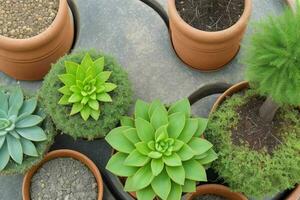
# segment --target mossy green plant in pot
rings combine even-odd
[[[43,159],[43,157],[52,143],[55,135],[55,130],[51,120],[45,114],[36,97],[30,97],[24,96],[22,89],[18,86],[14,87],[1,87],[0,90],[0,156],[0,175],[8,175],[25,173],[29,169]]]
[[[49,73],[46,77],[40,92],[40,95],[47,112],[52,118],[58,129],[65,133],[70,135],[75,138],[93,139],[105,137],[106,133],[117,125],[122,115],[126,113],[130,105],[132,98],[132,92],[130,83],[126,72],[113,58],[94,51],[84,51],[65,56],[54,65]]]
[[[300,181],[300,117],[299,107],[300,103],[300,71],[299,67],[300,57],[296,56],[300,53],[299,39],[300,13],[293,14],[291,10],[285,10],[284,14],[276,17],[271,17],[267,20],[256,25],[256,30],[252,38],[250,46],[246,48],[244,62],[247,67],[247,75],[250,85],[246,82],[235,85],[223,94],[217,101],[211,113],[206,136],[216,147],[220,157],[214,164],[215,170],[222,176],[232,189],[250,196],[261,198],[293,187]]]
[[[201,137],[207,125],[207,119],[201,118],[192,118],[190,104],[187,98],[174,103],[169,107],[164,106],[158,99],[149,104],[140,100],[136,101],[134,118],[124,117],[121,121],[121,126],[112,130],[105,138],[108,142],[116,151],[108,163],[106,168],[117,176],[122,177],[126,179],[124,189],[140,200],[151,200],[155,198],[166,200],[180,200],[183,192],[194,192],[196,189],[196,182],[201,181],[207,181],[205,168],[213,161],[217,159],[217,155],[212,148],[214,146],[209,142]]]

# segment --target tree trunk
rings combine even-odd
[[[266,122],[272,122],[276,113],[280,106],[276,103],[273,101],[271,97],[268,97],[260,108],[259,113],[260,117]]]

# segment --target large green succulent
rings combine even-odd
[[[72,105],[72,109],[70,115],[76,114],[80,112],[82,118],[86,121],[91,116],[93,119],[98,120],[100,115],[100,102],[112,102],[112,97],[107,93],[114,90],[118,86],[114,84],[106,82],[109,78],[112,72],[108,71],[104,71],[104,57],[98,58],[97,60],[93,61],[90,55],[87,53],[80,64],[73,62],[69,61],[65,61],[66,74],[59,75],[59,79],[64,83],[64,86],[58,90],[63,94],[63,95],[58,104],[65,105]]]
[[[167,109],[158,99],[150,104],[139,100],[135,104],[135,118],[124,117],[121,121],[122,126],[114,129],[105,137],[108,142],[117,152],[112,157],[107,165],[107,169],[118,176],[127,177],[125,185],[125,191],[136,192],[138,200],[152,200],[155,196],[165,200],[179,200],[183,192],[192,192],[196,190],[196,181],[207,181],[205,166],[217,159],[217,155],[212,148],[213,146],[210,142],[200,137],[206,128],[207,120],[202,118],[191,118],[191,108],[188,100],[184,99],[173,104]]]
[[[3,90],[0,90],[0,157],[0,172],[6,167],[9,162],[10,158],[18,164],[22,164],[23,160],[23,154],[30,156],[37,157],[38,155],[34,142],[38,142],[47,140],[47,137],[43,129],[38,126],[43,121],[43,117],[36,114],[33,114],[36,109],[37,105],[37,98],[26,99],[25,100],[21,89],[19,87],[11,92]]]

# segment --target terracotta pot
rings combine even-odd
[[[204,185],[198,186],[196,192],[188,194],[186,197],[187,200],[191,200],[196,197],[201,195],[210,194],[216,195],[222,197],[232,200],[247,200],[247,198],[241,194],[239,193],[233,192],[227,187],[222,185],[214,184],[208,184]]]
[[[45,163],[49,161],[57,158],[68,157],[75,159],[81,162],[86,165],[93,174],[97,182],[98,188],[98,199],[96,200],[102,200],[103,196],[103,183],[101,175],[96,165],[89,158],[82,154],[76,151],[64,149],[60,149],[62,150],[51,151],[53,152],[48,153],[42,161],[37,165],[31,168],[25,175],[23,182],[22,190],[23,200],[30,200],[30,194],[31,180],[33,176],[41,166]]]
[[[216,101],[213,106],[211,110],[211,113],[215,111],[216,111],[216,110],[219,106],[220,105],[221,105],[223,101],[225,101],[227,97],[231,96],[236,93],[249,88],[249,83],[246,81],[245,81],[234,85],[224,92]]]
[[[298,185],[294,191],[290,194],[286,200],[299,200],[300,198],[300,185]]]
[[[240,43],[246,29],[251,14],[252,6],[252,0],[245,0],[245,8],[243,13],[239,20],[232,26],[225,30],[214,32],[208,32],[199,30],[189,25],[182,19],[177,11],[175,4],[175,0],[168,0],[168,11],[169,15],[171,39],[175,50],[178,56],[188,65],[194,68],[205,71],[212,71],[220,68],[232,60],[239,51]]]
[[[41,80],[51,68],[51,64],[56,62],[59,58],[68,52],[72,46],[74,34],[74,27],[72,15],[68,5],[67,0],[60,0],[59,9],[56,17],[53,22],[45,31],[38,35],[27,39],[16,39],[5,37],[0,35],[0,70],[10,76],[18,80]]]

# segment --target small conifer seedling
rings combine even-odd
[[[246,52],[245,59],[245,63],[248,67],[246,72],[247,78],[252,86],[254,86],[261,95],[268,97],[260,109],[260,117],[267,122],[272,121],[279,107],[283,105],[287,105],[300,106],[300,33],[300,12],[293,12],[289,9],[286,9],[283,15],[272,17],[265,21],[256,25],[256,32],[253,36],[249,47]]]

